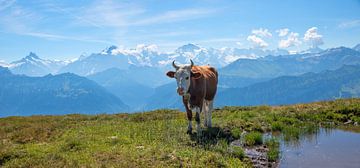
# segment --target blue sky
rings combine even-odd
[[[115,45],[127,48],[133,48],[140,44],[156,44],[160,51],[171,51],[184,44],[193,43],[206,47],[212,47],[216,48],[227,47],[249,48],[254,47],[269,49],[283,48],[292,51],[298,51],[313,47],[327,48],[341,46],[352,47],[360,42],[360,0],[319,0],[315,1],[305,0],[252,0],[234,1],[230,0],[168,1],[163,0],[133,1],[97,0],[80,0],[76,1],[68,0],[39,0],[35,1],[19,0],[0,0],[0,59],[8,62],[20,59],[32,51],[44,58],[65,60],[77,57],[84,53],[98,52],[110,45]]]

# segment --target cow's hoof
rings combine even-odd
[[[186,134],[187,133],[188,134],[192,134],[192,130],[187,130]]]

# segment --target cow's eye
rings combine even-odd
[[[184,78],[187,80],[190,78],[188,77]]]

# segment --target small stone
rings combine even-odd
[[[346,125],[351,123],[353,121],[349,120],[348,121],[344,123]]]
[[[144,149],[144,146],[136,146],[136,149]]]

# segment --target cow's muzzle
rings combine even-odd
[[[184,89],[182,88],[177,88],[177,93],[181,96],[185,95],[184,94]]]

